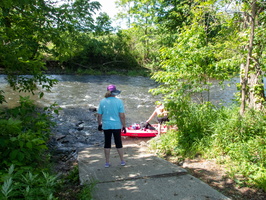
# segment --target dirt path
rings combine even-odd
[[[230,179],[226,174],[226,170],[223,166],[216,164],[215,160],[193,159],[187,159],[182,163],[177,163],[174,157],[169,157],[165,159],[169,160],[168,161],[178,165],[187,170],[193,176],[198,178],[226,196],[232,198],[232,200],[266,200],[266,193],[261,190],[245,187],[239,187],[234,180]]]

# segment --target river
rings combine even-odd
[[[53,130],[56,136],[54,140],[55,143],[63,148],[68,147],[81,147],[91,145],[101,145],[103,142],[103,138],[97,130],[97,126],[95,112],[91,112],[89,108],[97,107],[99,102],[104,96],[106,92],[106,87],[110,84],[114,84],[123,92],[117,97],[122,99],[124,103],[126,112],[126,119],[127,125],[143,122],[149,118],[153,111],[155,101],[161,100],[159,96],[154,96],[149,93],[149,90],[156,87],[158,85],[154,81],[146,77],[133,77],[113,75],[104,76],[82,75],[50,75],[51,78],[56,78],[59,82],[52,88],[51,92],[46,92],[43,98],[39,99],[35,96],[25,93],[20,94],[12,90],[7,83],[5,79],[6,75],[0,75],[0,88],[5,92],[5,96],[8,104],[4,103],[2,106],[12,107],[18,105],[19,95],[29,95],[36,101],[38,106],[44,107],[56,103],[62,108],[60,115],[55,117],[55,121],[57,122],[57,127]],[[230,103],[236,91],[235,83],[240,80],[236,78],[226,82],[224,89],[216,82],[214,81],[210,89],[209,98],[215,104],[226,103]],[[80,125],[82,130],[78,129]],[[208,97],[204,94],[205,99]]]
[[[32,96],[31,94],[14,92],[8,85],[4,75],[0,75],[0,87],[5,93],[6,98],[8,102],[8,106],[12,107],[16,105],[19,99],[19,95],[26,96],[24,95],[29,95],[36,100],[37,104],[41,106],[48,106],[56,102],[61,108],[67,108],[71,107],[82,108],[87,108],[93,106],[97,107],[99,102],[105,94],[107,85],[111,84],[115,84],[118,89],[122,91],[118,98],[120,98],[124,101],[127,118],[127,123],[129,124],[137,122],[145,121],[153,111],[155,101],[161,100],[160,97],[151,95],[148,91],[158,85],[152,80],[146,77],[134,77],[110,75],[108,76],[99,76],[85,75],[81,76],[77,75],[53,75],[49,76],[56,79],[60,82],[54,86],[51,92],[46,92],[42,99]],[[226,82],[224,90],[217,82],[214,81],[210,89],[209,98],[214,104],[225,103],[223,102],[229,103],[234,96],[236,89],[235,83],[239,80],[236,78]],[[207,99],[207,94],[203,94],[204,98]]]

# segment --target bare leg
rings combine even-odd
[[[161,124],[159,122],[158,127],[158,134],[160,137],[161,131]]]
[[[105,157],[106,161],[106,163],[109,163],[110,161],[110,150],[112,149],[108,148],[104,148]]]
[[[123,148],[117,148],[117,151],[119,155],[121,161],[125,161],[124,160],[123,156],[124,154]]]

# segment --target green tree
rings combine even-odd
[[[156,93],[162,93],[166,94],[166,98],[175,99],[173,98],[184,96],[190,97],[192,93],[197,93],[206,90],[208,91],[211,84],[211,79],[214,78],[222,80],[226,79],[231,74],[238,72],[236,68],[240,64],[237,56],[234,58],[229,52],[221,54],[220,52],[226,44],[228,34],[234,29],[227,26],[226,29],[223,29],[225,19],[217,15],[218,7],[211,6],[213,2],[205,2],[192,5],[192,17],[190,24],[186,25],[181,28],[175,43],[173,43],[173,47],[164,47],[161,51],[161,64],[162,70],[154,73],[153,78],[157,81],[163,83],[158,89],[152,90]],[[232,52],[234,50],[227,50]]]
[[[258,109],[262,109],[265,101],[264,92],[263,75],[265,58],[265,42],[263,39],[265,36],[265,3],[262,1],[235,1],[229,6],[228,1],[214,1],[197,1],[197,4],[192,4],[190,24],[185,25],[181,28],[173,47],[164,47],[161,52],[162,59],[161,63],[162,71],[154,73],[153,78],[159,82],[164,83],[157,89],[153,91],[156,93],[161,93],[169,94],[169,98],[180,95],[189,95],[194,92],[199,92],[204,90],[208,90],[209,79],[212,78],[223,80],[240,73],[241,75],[241,114],[243,114],[246,107]],[[230,7],[230,12],[224,8]],[[234,8],[232,5],[238,5]]]
[[[130,35],[134,41],[131,46],[135,46],[135,50],[139,52],[142,59],[141,64],[153,70],[157,70],[159,65],[159,52],[161,47],[166,46],[172,47],[175,41],[178,36],[180,28],[185,25],[190,23],[191,15],[192,5],[196,4],[195,1],[187,0],[189,1],[169,0],[155,0],[151,1],[141,0],[121,0],[117,1],[117,5],[123,8],[123,12],[119,13],[118,17],[127,19],[128,27],[131,27],[126,31],[131,32]]]
[[[191,19],[192,10],[192,5],[195,4],[195,1],[187,0],[159,0],[156,8],[157,12],[156,25],[158,26],[159,32],[162,37],[161,38],[161,44],[163,45],[172,46],[172,45],[177,37],[180,29],[182,27],[189,24]]]
[[[68,4],[62,4],[64,5],[60,7],[61,13],[66,11],[62,17],[66,19],[63,24],[64,27],[66,22],[67,23],[71,31],[73,27],[73,25],[76,30],[85,31],[93,31],[94,29],[94,21],[93,17],[96,12],[100,9],[101,5],[100,3],[96,1],[86,0],[75,0]]]
[[[156,53],[155,49],[158,50],[158,48],[154,48],[156,45],[155,39],[156,31],[155,23],[156,19],[156,8],[158,1],[154,0],[150,1],[144,0],[121,0],[116,3],[120,6],[127,8],[125,12],[126,12],[128,16],[121,14],[119,15],[122,16],[126,16],[128,20],[130,29],[128,30],[131,30],[133,34],[137,33],[137,35],[138,41],[136,46],[141,46],[143,59],[141,63],[143,64],[151,62]]]
[[[241,8],[243,11],[243,17],[242,15],[244,26],[242,32],[249,36],[249,37],[245,46],[246,58],[246,64],[242,63],[241,80],[241,103],[240,114],[243,115],[245,111],[247,106],[253,109],[258,109],[260,110],[264,108],[265,100],[263,77],[263,73],[265,70],[265,51],[266,43],[264,39],[266,35],[265,32],[265,10],[266,6],[265,1],[257,0],[253,0],[251,1],[242,1]]]
[[[95,25],[96,24],[95,30],[94,30],[96,35],[104,35],[112,33],[113,30],[114,32],[114,28],[110,25],[112,24],[111,18],[106,14],[108,13],[100,13],[98,17],[96,19]]]
[[[29,0],[25,1],[15,0],[2,0],[0,3],[0,36],[1,40],[0,45],[0,65],[8,76],[8,80],[11,86],[16,90],[33,92],[38,89],[36,85],[41,85],[43,89],[50,89],[55,82],[55,80],[47,78],[42,71],[46,69],[45,64],[46,56],[51,54],[56,57],[60,57],[60,54],[65,54],[64,50],[69,48],[68,43],[61,37],[63,33],[71,34],[74,36],[77,29],[81,30],[88,29],[93,23],[92,15],[95,9],[99,9],[101,5],[97,2],[91,2],[84,0],[77,0],[70,4],[65,3],[60,6],[55,5],[54,1],[50,0]],[[47,46],[51,43],[55,46],[52,49]],[[3,92],[0,98],[3,102]],[[33,76],[20,76],[25,74]],[[40,96],[42,96],[44,92],[40,92]]]

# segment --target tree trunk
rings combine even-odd
[[[241,102],[240,113],[242,116],[245,112],[246,106],[247,106],[252,109],[262,109],[263,107],[263,102],[265,101],[264,88],[262,72],[260,64],[253,56],[254,42],[255,31],[256,21],[258,13],[257,2],[258,1],[254,0],[251,5],[251,14],[252,15],[248,16],[248,20],[250,27],[250,31],[249,44],[247,48],[248,50],[246,64],[241,66],[240,80],[241,86]]]
[[[244,114],[246,105],[246,96],[247,80],[246,75],[245,75],[248,70],[244,64],[241,64],[240,69],[241,73],[240,74],[241,92],[241,99],[240,114],[242,116]]]
[[[248,81],[249,92],[248,94],[247,103],[249,107],[249,108],[253,109],[260,110],[263,108],[263,102],[265,101],[264,90],[264,86],[262,76],[262,74],[260,70],[256,70],[254,74],[254,72],[250,73],[250,75]]]

